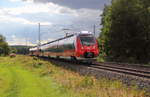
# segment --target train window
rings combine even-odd
[[[92,45],[96,43],[94,42],[96,42],[94,37],[92,36],[80,36],[81,43],[84,45]]]

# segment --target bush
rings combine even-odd
[[[93,86],[94,82],[94,80],[90,77],[86,76],[81,82],[81,84],[80,82],[81,87],[89,87]]]

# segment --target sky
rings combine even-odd
[[[44,43],[54,40],[61,37],[65,36],[65,31],[62,29],[69,29],[68,32],[74,32],[87,31],[92,32],[93,30],[93,26],[95,23],[96,27],[96,36],[98,36],[100,32],[101,15],[105,4],[109,4],[110,0],[0,0],[0,34],[1,34],[6,37],[6,39],[9,45],[36,45],[38,42],[38,25],[40,22],[41,26],[41,42]]]

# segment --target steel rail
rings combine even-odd
[[[106,66],[106,64],[95,62],[97,63],[93,63],[97,66],[101,66],[113,68],[125,70],[130,71],[141,73],[148,74],[150,75],[150,71],[147,71],[141,69],[143,68],[139,69],[136,69],[132,67],[121,66],[117,65],[115,67],[114,63],[113,65],[111,64],[107,64]]]
[[[145,73],[147,74],[143,73],[135,72],[134,70],[130,69],[127,70],[126,68],[126,70],[122,68],[118,68],[120,69],[116,68],[107,66],[102,66],[98,65],[100,66],[95,65],[91,65],[88,67],[99,69],[110,71],[116,72],[124,74],[126,74],[138,77],[146,78],[150,79],[150,74]]]
[[[96,69],[109,71],[123,74],[135,76],[136,77],[145,78],[149,80],[150,80],[150,71],[146,71],[142,70],[142,67],[141,70],[133,68],[129,67],[131,68],[127,67],[124,67],[120,65],[121,66],[114,66],[114,63],[112,67],[111,65],[113,64],[107,64],[106,66],[106,63],[101,63],[95,62],[92,64],[87,64],[86,62],[78,61],[73,61],[61,58],[57,59],[53,58],[50,59],[59,61],[64,62],[65,62],[73,64],[76,64],[88,67],[88,68],[92,68]]]

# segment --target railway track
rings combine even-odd
[[[94,62],[91,64],[85,62],[79,61],[77,61],[77,62],[61,58],[59,59],[51,58],[51,59],[63,62],[65,62],[76,65],[80,65],[85,66],[89,68],[93,68],[98,70],[102,70],[114,72],[122,74],[130,75],[133,76],[146,79],[149,80],[150,80],[150,67],[144,66],[140,66],[138,67],[143,67],[141,68],[136,68],[137,65],[134,65],[133,67],[128,67],[128,65],[124,66],[122,63],[121,65],[113,63],[107,63],[103,62],[105,63]],[[143,69],[144,68],[148,69],[147,70]],[[134,66],[136,67],[134,68],[133,68]]]
[[[105,77],[106,78],[114,80],[115,79],[121,80],[124,83],[128,85],[132,85],[132,81],[134,85],[135,83],[140,89],[147,88],[149,92],[150,90],[150,67],[140,66],[139,67],[135,65],[134,66],[122,65],[111,63],[104,63],[94,62],[91,64],[85,63],[87,62],[77,61],[73,61],[65,59],[46,58],[46,60],[53,62],[55,63],[53,64],[60,64],[58,65],[68,69],[69,67],[72,70],[74,70],[79,73],[85,75],[91,75],[96,77],[97,78]],[[140,67],[142,68],[139,68]]]
[[[129,67],[131,68],[127,67],[117,66],[111,66],[110,64],[108,65],[96,62],[95,63],[89,66],[90,67],[98,69],[102,69],[107,71],[111,71],[120,73],[134,76],[144,78],[150,79],[150,71],[140,70],[133,68]]]

